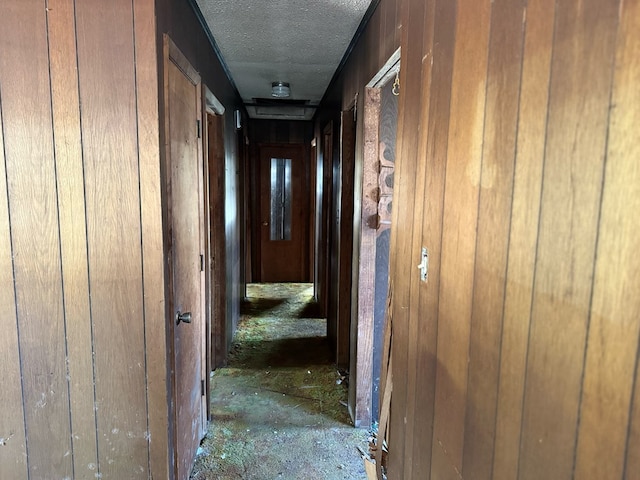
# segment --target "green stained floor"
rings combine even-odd
[[[212,419],[191,477],[196,480],[257,479],[315,480],[366,479],[363,464],[356,447],[367,448],[367,432],[352,428],[346,405],[347,389],[345,383],[337,384],[340,376],[333,365],[326,337],[326,320],[315,317],[311,284],[250,284],[247,289],[248,300],[243,307],[243,316],[232,347],[228,367],[216,370],[211,380],[212,394]]]

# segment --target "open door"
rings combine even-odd
[[[183,480],[188,478],[200,441],[204,435],[206,420],[205,362],[203,343],[206,328],[204,315],[205,307],[203,259],[204,248],[203,168],[201,143],[199,139],[199,123],[201,116],[201,90],[200,77],[181,54],[169,38],[165,36],[165,86],[166,132],[168,143],[167,164],[170,234],[170,266],[173,295],[172,349],[171,353],[172,375],[173,436],[175,479]]]

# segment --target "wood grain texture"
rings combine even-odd
[[[412,460],[413,470],[418,476],[422,471],[428,479],[431,469],[431,457],[433,446],[433,432],[436,370],[440,263],[445,175],[447,151],[451,87],[455,30],[456,4],[447,0],[438,0],[435,6],[434,19],[433,48],[424,52],[426,57],[422,62],[433,62],[432,66],[428,124],[426,126],[426,144],[421,143],[419,155],[424,155],[426,183],[423,201],[422,236],[422,244],[429,249],[429,269],[427,282],[423,283],[418,294],[419,321],[417,363],[418,380],[416,386],[415,402],[418,407],[415,421],[420,426],[413,431],[415,436]]]
[[[509,235],[513,189],[513,175],[515,159],[524,22],[525,1],[495,0],[492,8],[482,160],[482,169],[480,173],[480,187],[469,358],[468,391],[465,424],[464,456],[462,474],[470,474],[477,480],[492,478],[493,450],[494,449],[501,338]]]
[[[165,120],[169,127],[169,166],[168,189],[170,193],[171,256],[173,287],[173,310],[175,314],[191,312],[191,323],[173,322],[175,326],[172,338],[175,360],[173,402],[174,406],[176,440],[175,449],[175,478],[188,478],[203,431],[203,418],[201,382],[203,378],[202,328],[204,321],[202,315],[204,286],[201,259],[203,243],[202,182],[202,160],[201,143],[197,136],[196,121],[201,118],[200,108],[202,99],[200,78],[193,69],[180,68],[184,65],[184,58],[175,45],[169,40],[169,55],[165,60],[165,67],[168,71],[167,95],[165,99],[169,115]]]
[[[467,372],[473,284],[478,199],[481,165],[491,2],[484,1],[460,0],[458,6],[452,85],[447,165],[444,203],[437,354],[438,364],[436,392],[433,447],[431,472],[433,478],[457,479],[461,473],[464,441],[465,404],[467,395]]]
[[[76,16],[78,35],[78,55],[87,218],[87,235],[91,305],[94,339],[95,382],[99,463],[97,471],[105,477],[120,478],[148,478],[149,444],[148,440],[144,329],[144,312],[140,214],[141,216],[134,54],[133,10],[131,2],[126,0],[106,3],[86,0],[76,2]]]
[[[410,223],[392,225],[394,316],[394,385],[391,418],[389,478],[466,478],[637,478],[640,470],[640,394],[638,360],[639,325],[634,288],[638,269],[632,253],[638,228],[636,138],[638,64],[638,1],[572,1],[534,0],[523,2],[475,2],[436,2],[428,123],[424,125],[425,112],[416,107],[416,115],[401,114],[399,129],[400,170],[411,163],[415,186],[403,181],[393,204],[412,195],[424,204],[412,213],[422,221],[423,242],[431,252],[429,283],[403,300],[411,267],[397,268],[412,251],[402,245]],[[403,32],[403,62],[415,55],[429,53],[413,39],[424,32],[425,22],[412,22],[410,1],[381,1],[382,13],[400,8]],[[344,103],[371,64],[364,47],[346,65],[348,79],[342,86]],[[404,102],[418,103],[428,78],[423,72],[405,94]],[[424,159],[411,160],[413,138],[423,141],[428,128]],[[430,417],[434,416],[433,457],[424,454]],[[382,38],[389,16],[382,15],[372,27]],[[381,37],[373,55],[380,59],[384,41]],[[430,380],[429,366],[437,365],[436,383]],[[430,395],[435,395],[435,408],[430,415]]]
[[[90,314],[84,190],[77,65],[76,60],[74,2],[67,0],[51,1],[47,12],[49,41],[51,84],[58,198],[65,308],[67,323],[67,355],[70,395],[74,472],[88,472],[87,465],[97,465],[97,445],[95,421],[91,318]]]
[[[554,19],[554,0],[536,0],[528,2],[527,7],[522,72],[520,89],[516,160],[513,183],[510,232],[501,347],[499,386],[497,404],[493,467],[493,475],[496,480],[509,480],[517,477],[523,393],[532,295],[543,165]]]
[[[145,353],[148,400],[149,475],[154,478],[166,478],[169,474],[170,453],[168,429],[169,422],[167,342],[165,291],[165,270],[162,214],[160,154],[158,111],[158,61],[156,39],[155,6],[153,1],[146,0],[133,2],[135,47],[137,127],[138,155],[139,161],[142,247],[145,330]]]
[[[376,243],[377,201],[378,130],[380,109],[380,89],[367,87],[364,109],[364,154],[362,174],[361,209],[361,218],[359,268],[358,281],[357,322],[356,377],[350,381],[349,388],[355,391],[355,401],[353,419],[356,426],[366,426],[371,420],[372,385],[373,381],[374,312]]]
[[[390,284],[393,302],[393,358],[394,400],[400,408],[392,408],[390,414],[390,435],[389,468],[394,470],[398,478],[402,478],[406,467],[409,474],[412,466],[406,464],[405,452],[412,447],[412,437],[408,437],[406,433],[408,427],[407,406],[412,405],[415,388],[415,370],[410,373],[414,359],[409,359],[410,331],[410,292],[411,278],[417,274],[415,267],[419,262],[420,251],[412,251],[414,220],[414,192],[416,180],[418,136],[413,129],[420,114],[419,92],[421,84],[423,32],[421,27],[424,16],[425,1],[420,0],[403,2],[402,16],[404,28],[402,34],[403,53],[401,59],[400,88],[398,103],[398,118],[397,131],[412,130],[413,134],[397,138],[392,223],[396,227],[390,241],[389,276],[394,279]],[[410,49],[408,45],[416,45],[421,47]]]
[[[627,436],[639,344],[640,322],[640,299],[636,293],[640,288],[640,259],[637,253],[637,240],[640,236],[640,220],[637,213],[640,206],[640,133],[634,126],[640,116],[640,37],[637,32],[640,25],[640,2],[623,2],[620,12],[620,25],[618,34],[606,153],[606,163],[590,316],[575,463],[574,478],[623,478],[626,452],[638,452],[638,444],[627,447]],[[634,466],[626,472],[634,472]]]
[[[4,333],[0,341],[0,363],[3,367],[2,380],[4,386],[0,390],[0,403],[5,411],[13,413],[0,415],[0,436],[3,444],[0,448],[0,478],[28,479],[26,441],[20,359],[18,339],[18,327],[16,315],[15,292],[10,228],[9,207],[7,191],[6,161],[4,153],[4,143],[2,111],[2,92],[0,88],[0,148],[0,198],[0,307],[4,313],[0,318],[0,327]],[[0,45],[5,40],[0,31]]]
[[[50,471],[62,478],[73,474],[68,382],[67,377],[65,323],[56,186],[56,170],[53,140],[50,79],[48,73],[49,57],[45,10],[41,2],[24,2],[9,2],[0,18],[0,29],[3,33],[5,47],[0,56],[0,77],[4,142],[15,289],[15,307],[8,310],[16,313],[19,331],[20,355],[29,475],[33,478],[48,475]],[[23,29],[22,24],[30,24],[30,29]]]
[[[422,160],[422,152],[426,151],[430,110],[433,61],[431,57],[433,50],[436,0],[430,0],[416,3],[420,7],[412,10],[409,15],[422,23],[422,36],[416,46],[422,45],[419,76],[421,80],[420,89],[415,91],[419,110],[415,135],[417,139],[415,157],[416,167],[414,171],[416,178],[413,205],[412,231],[410,239],[410,254],[405,255],[414,261],[409,270],[409,294],[412,300],[408,319],[409,325],[407,359],[408,364],[407,373],[407,400],[406,417],[413,420],[406,424],[406,439],[404,455],[404,478],[412,478],[414,470],[413,454],[414,455],[416,432],[423,429],[430,430],[432,426],[432,413],[427,405],[417,404],[416,393],[419,384],[428,372],[418,371],[418,351],[420,347],[420,332],[424,326],[419,306],[419,296],[424,283],[421,279],[420,272],[416,266],[421,263],[422,241],[423,232],[421,227],[424,216],[424,199],[426,192],[426,171],[429,163]],[[431,445],[430,441],[420,447],[427,452]],[[381,190],[384,191],[384,185],[381,181]],[[392,89],[390,97],[394,97]]]
[[[543,185],[528,360],[527,364],[519,476],[522,480],[544,478],[565,479],[572,478],[589,308],[592,291],[593,270],[603,174],[612,67],[619,2],[613,1],[562,2],[557,5],[556,26],[552,64]]]

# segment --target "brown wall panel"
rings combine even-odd
[[[640,437],[638,370],[640,321],[634,291],[639,269],[632,254],[638,235],[638,169],[636,140],[639,39],[637,1],[532,0],[527,2],[436,1],[433,47],[416,40],[429,29],[430,15],[418,21],[411,1],[382,0],[368,27],[380,37],[365,32],[338,80],[332,100],[347,104],[368,77],[372,52],[381,62],[392,11],[402,26],[401,101],[392,236],[393,267],[390,275],[393,297],[394,371],[389,448],[389,478],[459,478],[638,478]],[[412,280],[417,262],[410,260],[420,243],[430,249],[429,281],[418,289]],[[404,199],[424,203],[403,213]],[[422,236],[415,235],[415,224],[421,224]],[[328,115],[329,102],[318,118]]]
[[[420,75],[412,76],[421,79],[421,84],[419,102],[413,102],[419,110],[417,118],[420,126],[415,144],[410,145],[417,149],[411,157],[416,165],[412,170],[416,180],[413,200],[405,207],[412,217],[411,223],[413,227],[408,233],[409,249],[406,255],[400,256],[410,263],[403,268],[410,270],[412,266],[420,264],[423,244],[421,226],[424,213],[424,198],[426,191],[426,176],[427,162],[420,161],[421,153],[426,151],[429,131],[426,127],[429,123],[433,63],[430,57],[433,51],[434,43],[435,15],[436,0],[418,1],[419,8],[414,7],[409,14],[409,18],[422,25],[422,29],[415,27],[410,22],[408,30],[422,36],[415,39],[424,46],[421,51],[416,47],[415,52],[420,54],[419,61]],[[416,395],[418,376],[433,374],[433,371],[418,371],[418,354],[421,328],[425,326],[420,320],[421,314],[419,307],[409,310],[408,320],[407,379],[407,406],[405,414],[406,418],[415,418],[426,408],[426,413],[431,409],[431,405],[417,404]],[[416,421],[406,423],[406,441],[404,449],[404,476],[411,479],[414,465],[412,461],[415,447]],[[418,298],[423,285],[420,271],[414,267],[413,275],[408,275],[410,297]],[[426,449],[431,446],[431,439],[420,448]],[[402,71],[401,74],[411,76],[411,71]],[[406,119],[410,122],[416,116]],[[397,151],[398,156],[402,155],[402,151]],[[406,57],[401,60],[412,61]],[[403,207],[396,204],[394,208]]]
[[[602,183],[613,55],[619,2],[614,1],[570,2],[558,4],[550,90],[550,99],[534,290],[524,404],[520,470],[520,478],[572,478],[575,439],[578,417],[590,298],[592,291],[593,269]]]
[[[150,20],[155,18],[155,2],[150,0],[142,1],[133,1],[133,15],[135,42],[137,129],[140,187],[140,213],[142,240],[144,308],[148,418],[149,456],[149,475],[153,478],[168,478],[170,455],[168,429],[169,407],[167,400],[167,366],[164,361],[167,357],[167,344],[165,314],[165,282],[164,247],[162,235],[161,169],[158,154],[160,147],[158,113],[158,99],[159,93],[157,88],[158,70],[156,51],[156,23]]]
[[[464,0],[458,3],[451,102],[448,153],[445,189],[440,288],[436,393],[432,463],[432,476],[439,478],[457,478],[462,468],[467,381],[468,352],[471,318],[478,196],[480,185],[487,65],[491,3],[487,1]]]
[[[551,54],[552,50],[555,2],[551,0],[528,1],[520,91],[518,124],[509,246],[500,359],[500,369],[494,454],[493,478],[506,480],[517,477],[524,382],[528,340],[540,202],[545,141]]]
[[[86,198],[87,236],[95,362],[95,385],[99,466],[102,475],[117,478],[148,478],[148,428],[145,361],[145,334],[142,274],[139,176],[132,3],[126,0],[108,3],[92,1],[76,2],[78,39],[91,38],[92,42],[78,42],[78,53]]]
[[[67,323],[67,349],[72,432],[74,472],[90,474],[89,465],[97,465],[97,447],[95,423],[92,336],[90,317],[83,170],[80,131],[80,120],[76,55],[74,6],[71,0],[51,2],[48,14],[51,84],[58,196],[63,280]]]
[[[6,165],[4,149],[0,147],[0,307],[4,313],[0,318],[0,327],[4,333],[0,341],[0,363],[3,367],[3,387],[0,391],[0,403],[10,414],[0,415],[1,444],[0,449],[0,477],[21,480],[28,478],[21,372],[18,340],[18,325],[16,319],[15,295],[10,227],[6,177]],[[4,146],[1,92],[0,90],[0,145]]]
[[[418,141],[417,136],[397,137],[392,218],[392,226],[397,224],[405,226],[390,237],[389,287],[392,292],[393,326],[393,343],[392,347],[393,367],[393,393],[401,407],[390,411],[390,425],[391,443],[389,464],[400,476],[405,466],[411,471],[411,465],[407,465],[403,453],[411,449],[413,437],[405,434],[405,429],[412,430],[405,420],[408,406],[413,404],[415,377],[415,369],[410,374],[409,368],[414,366],[414,358],[409,358],[410,327],[408,306],[410,294],[410,286],[413,275],[397,275],[397,272],[411,272],[419,262],[419,253],[412,251],[414,192],[416,185],[416,177],[415,173]],[[422,63],[422,50],[417,48],[404,53],[401,60],[400,93],[398,101],[398,119],[397,132],[402,131],[403,125],[415,122],[420,113],[420,95]],[[423,37],[422,22],[424,18],[425,2],[421,0],[403,2],[404,14],[403,18],[413,19],[412,26],[401,31],[403,44],[423,45]],[[416,98],[409,102],[407,96],[415,92]],[[404,442],[409,442],[406,450]]]
[[[640,260],[637,253],[640,224],[638,217],[640,201],[640,135],[637,128],[627,128],[640,118],[640,37],[637,33],[640,26],[640,2],[624,2],[621,10],[611,104],[606,154],[606,162],[590,315],[577,447],[574,474],[576,478],[623,478],[626,451],[637,461],[640,445],[627,441],[634,382],[634,373],[637,367],[640,325]],[[629,476],[640,475],[639,465],[632,460],[626,470]]]
[[[640,2],[624,2],[621,12],[621,23],[618,41],[617,70],[614,79],[613,101],[621,109],[612,114],[612,127],[609,142],[609,155],[603,203],[603,223],[615,218],[616,225],[608,225],[615,232],[618,225],[631,225],[624,227],[631,237],[624,236],[625,240],[619,255],[615,250],[611,253],[615,267],[606,271],[612,276],[610,298],[602,298],[600,292],[600,270],[597,265],[593,308],[598,315],[619,315],[623,320],[614,331],[613,341],[621,338],[616,335],[637,323],[639,318],[637,300],[637,295],[627,295],[622,299],[623,291],[618,290],[620,280],[624,278],[632,282],[640,278],[638,271],[638,257],[633,246],[637,238],[638,218],[633,211],[637,211],[639,176],[638,149],[640,143],[633,135],[629,135],[628,125],[633,125],[638,117],[639,98],[637,86],[640,81],[640,37],[637,32],[640,15]],[[640,480],[640,342],[636,347],[635,375],[633,379],[632,402],[629,409],[628,427],[624,473],[624,480]],[[613,159],[617,159],[625,165],[619,175],[613,176]],[[617,248],[616,238],[607,235],[602,241],[605,247],[612,244]],[[623,218],[618,217],[616,207],[625,214]],[[597,422],[601,419],[587,420],[587,426]],[[605,372],[603,380],[610,381],[610,375]],[[620,418],[615,418],[612,425],[619,425]],[[624,277],[619,276],[621,271],[625,272]],[[630,282],[626,288],[634,288]],[[625,338],[625,348],[629,346]],[[607,465],[607,470],[612,470],[611,466]],[[590,386],[587,382],[587,395]],[[584,405],[589,408],[589,401]],[[621,303],[613,303],[618,299]],[[610,317],[610,321],[618,320]]]
[[[524,25],[522,21],[526,2],[510,0],[497,0],[493,3],[490,36],[483,146],[479,201],[469,360],[467,409],[466,410],[463,473],[472,472],[473,479],[491,479],[496,419],[496,405],[498,390],[500,347],[505,289],[509,231],[511,215],[518,107]]]
[[[434,388],[437,365],[437,344],[440,260],[441,249],[445,174],[448,140],[449,118],[455,30],[456,4],[447,0],[438,0],[435,6],[433,47],[426,61],[433,62],[430,95],[426,142],[420,146],[419,155],[424,154],[433,161],[426,162],[424,199],[416,198],[416,202],[423,201],[422,244],[429,249],[429,269],[427,282],[421,284],[419,294],[419,308],[417,342],[417,369],[418,375],[415,398],[416,407],[413,449],[411,460],[414,473],[425,472],[426,477],[430,472],[433,432],[433,418],[435,398]]]
[[[46,12],[41,2],[11,2],[0,18],[0,29],[4,35],[0,73],[4,142],[16,301],[15,311],[17,315],[27,447],[29,475],[33,477],[43,476],[53,470],[63,477],[73,474],[66,356],[66,326],[64,309],[53,136],[51,121],[51,88],[48,74],[33,74],[48,68],[48,54]],[[29,136],[29,141],[25,141],[25,131]],[[6,48],[17,44],[20,48]],[[31,29],[22,28],[27,23]],[[24,52],[30,52],[25,59]]]

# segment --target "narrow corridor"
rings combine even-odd
[[[316,480],[361,479],[366,477],[357,447],[367,448],[367,432],[352,428],[346,405],[348,387],[334,367],[326,337],[326,320],[314,317],[313,290],[312,284],[252,284],[247,287],[247,300],[243,307],[243,315],[231,351],[228,367],[216,370],[211,378],[211,396],[212,420],[196,461],[191,478],[197,480],[258,479]]]

